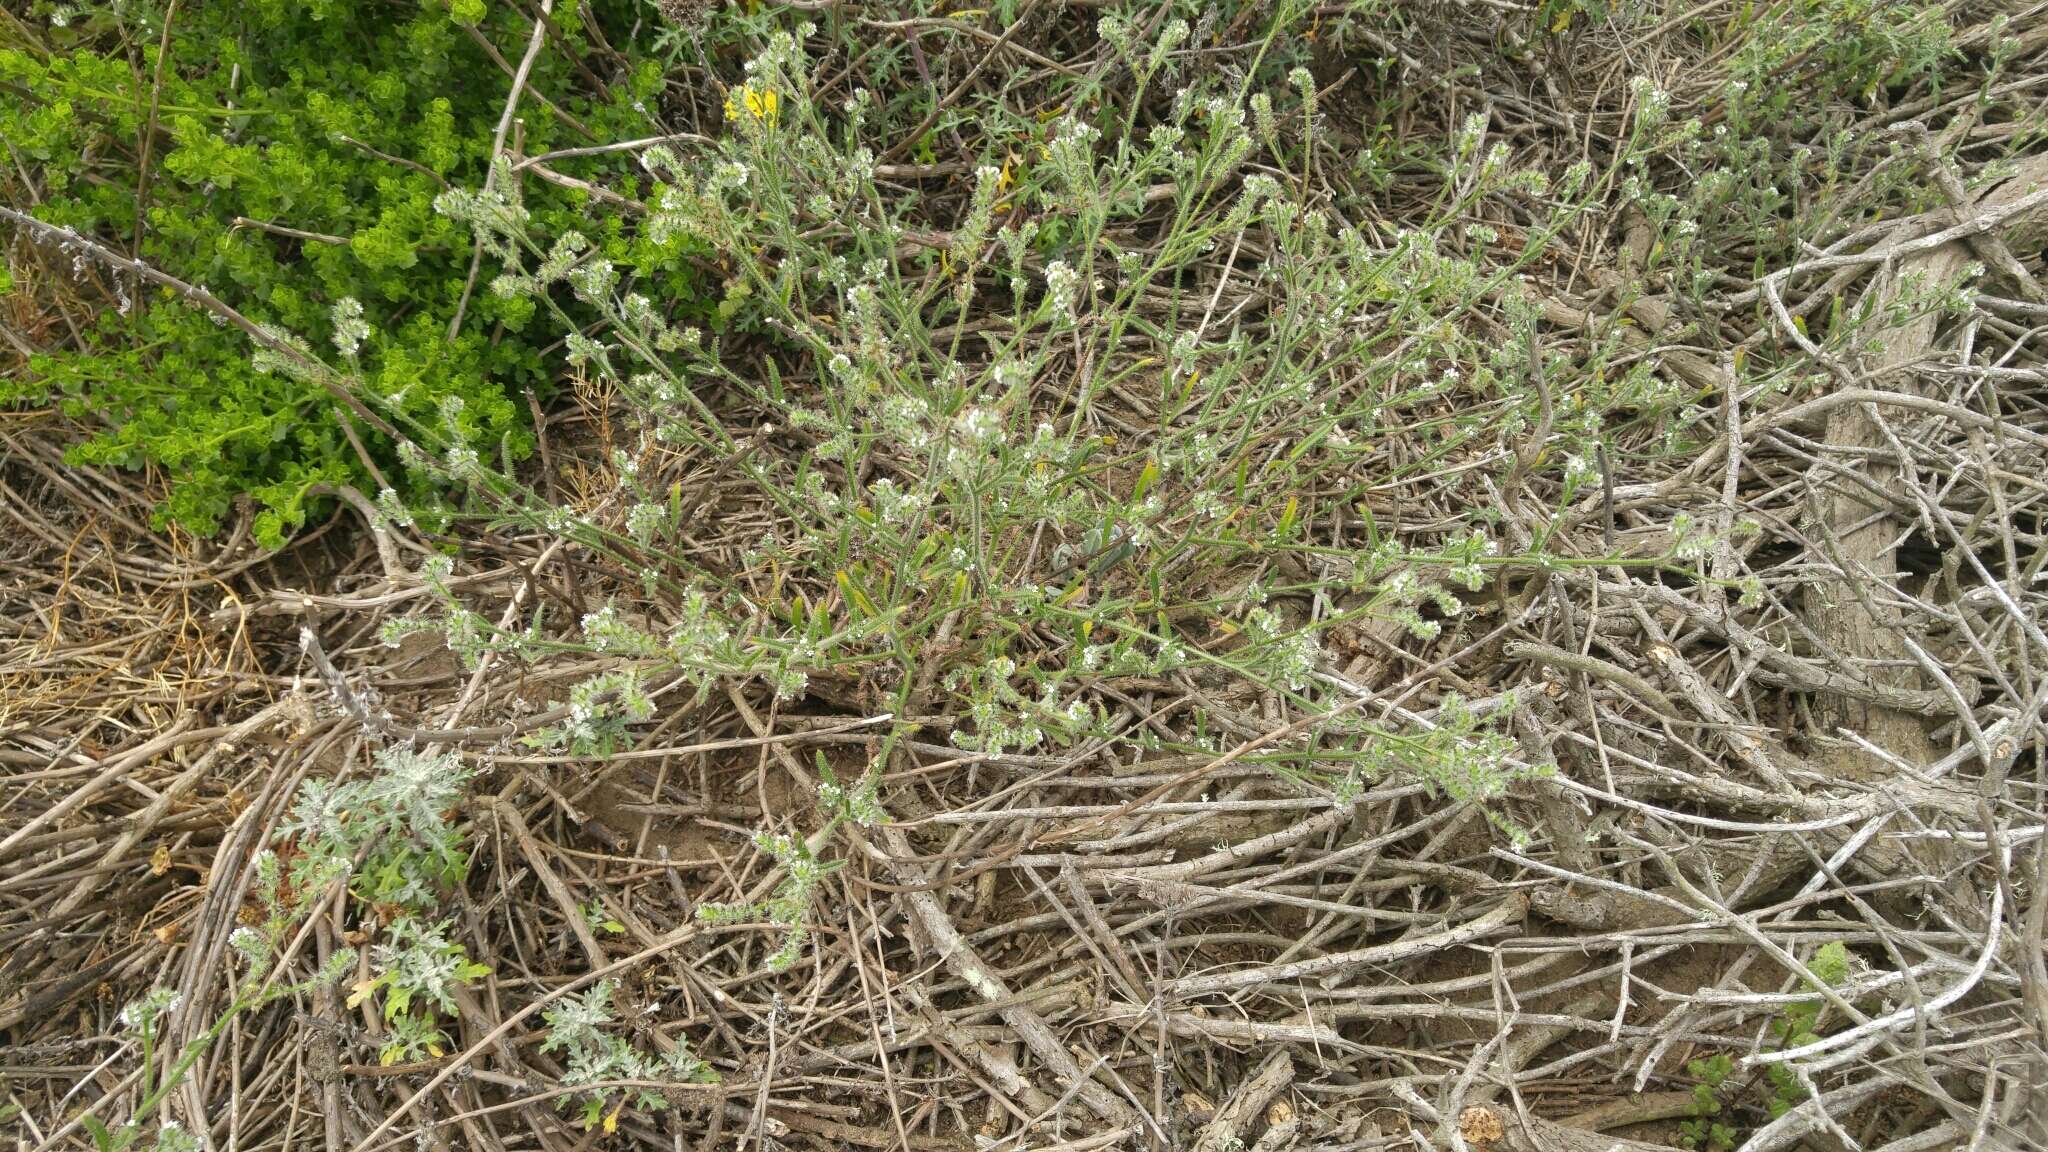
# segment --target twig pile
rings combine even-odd
[[[2048,807],[2044,396],[2048,166],[2035,154],[1979,182],[1939,157],[2005,146],[2007,125],[1978,123],[1970,94],[1913,88],[1856,127],[1941,172],[1942,204],[1848,229],[1752,276],[1733,253],[1700,300],[1641,284],[1647,233],[1634,217],[1527,276],[1548,351],[1573,362],[1613,354],[1699,391],[1712,447],[1676,460],[1651,451],[1666,429],[1623,427],[1603,479],[1561,506],[1540,427],[1500,470],[1484,445],[1366,498],[1380,524],[1425,547],[1483,503],[1515,549],[1562,559],[1510,568],[1434,639],[1375,624],[1348,629],[1319,676],[1336,707],[1397,728],[1429,729],[1452,691],[1477,715],[1503,714],[1519,764],[1555,768],[1487,810],[1394,775],[1348,797],[1262,761],[1329,718],[1187,672],[1094,685],[1117,730],[1218,724],[1226,752],[1142,756],[1097,740],[1058,755],[966,752],[945,742],[959,716],[880,717],[862,685],[820,685],[794,702],[733,682],[696,701],[672,684],[631,750],[605,758],[534,753],[517,739],[549,722],[585,663],[462,667],[434,644],[381,645],[376,626],[427,601],[385,537],[333,524],[274,557],[228,541],[178,552],[133,518],[140,501],[103,477],[63,467],[33,426],[7,431],[0,625],[0,1026],[5,1094],[28,1149],[81,1146],[80,1108],[129,1094],[137,1074],[115,1013],[152,985],[183,994],[160,1063],[207,1030],[253,869],[303,779],[357,771],[371,749],[416,741],[472,763],[469,884],[455,915],[464,946],[494,974],[466,995],[445,1057],[378,1067],[376,1013],[318,994],[237,1020],[203,1055],[170,1109],[218,1148],[583,1147],[1017,1149],[1674,1147],[1702,1111],[1703,1060],[1733,1055],[1708,1088],[1747,1149],[2025,1147],[2048,1143]],[[1552,159],[1613,146],[1621,81],[1532,48],[1475,91],[1451,67],[1527,26],[1509,14],[1371,48],[1413,92],[1407,129],[1441,136],[1484,107],[1498,136]],[[541,1048],[543,1010],[611,979],[620,1022],[651,1051],[685,1040],[721,1074],[717,1085],[662,1085],[669,1109],[616,1113],[586,1134],[557,1114],[564,1068]],[[769,972],[770,926],[700,922],[702,905],[757,900],[778,878],[754,831],[809,835],[823,767],[845,781],[877,768],[889,823],[840,829],[795,968]],[[571,619],[630,586],[628,575],[537,535],[467,534],[456,594],[511,627],[542,606]],[[677,477],[704,500],[692,549],[733,558],[772,512],[722,484],[721,461],[678,456]],[[550,484],[602,469],[603,399],[587,396],[544,427]],[[1686,105],[1684,27],[1585,35],[1576,51],[1671,64],[1674,105]],[[1834,310],[1884,317],[1874,349],[1844,358],[1808,336]],[[1949,312],[1901,306],[1976,260],[1987,278]],[[1749,383],[1752,358],[1828,379],[1801,400]],[[1017,51],[1079,68],[1057,20],[1017,40]],[[337,913],[307,926],[308,960],[360,941]],[[2037,87],[2048,37],[2024,29],[2009,74]],[[963,87],[990,46],[971,37],[938,65]],[[1396,183],[1364,231],[1392,231],[1407,192]],[[1426,431],[1390,436],[1390,459],[1427,456]],[[1707,581],[1647,561],[1692,547]],[[1331,98],[1372,93],[1340,60]],[[920,725],[879,763],[887,721]],[[1832,943],[1848,945],[1847,972],[1816,972]]]

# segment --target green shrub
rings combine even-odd
[[[361,348],[365,390],[398,425],[436,416],[455,397],[465,433],[513,459],[528,451],[523,391],[547,388],[553,334],[529,330],[533,302],[486,292],[493,269],[486,260],[462,305],[475,251],[469,231],[432,208],[443,188],[481,183],[510,82],[465,24],[515,67],[533,30],[516,5],[253,0],[247,3],[177,5],[166,38],[162,3],[35,8],[35,18],[0,27],[0,131],[15,160],[0,175],[0,195],[208,289],[254,320],[317,342],[330,334],[332,307],[347,297],[361,302],[369,335]],[[55,254],[39,281],[79,318],[78,340],[36,358],[23,378],[0,384],[0,403],[56,403],[100,429],[71,453],[75,463],[160,468],[170,486],[158,520],[210,533],[244,492],[258,504],[257,537],[272,545],[302,523],[319,484],[382,488],[340,423],[345,418],[316,384],[258,370],[243,336],[161,293],[79,275]],[[520,107],[525,155],[591,143],[568,119],[602,142],[652,134],[661,69],[608,63],[572,4],[560,4]],[[667,306],[693,300],[694,276],[675,256],[627,241],[610,209],[593,210],[584,193],[525,178],[521,192],[537,225],[589,234],[606,258],[653,277],[646,291]],[[417,495],[386,443],[362,426],[352,430],[401,496]],[[630,193],[630,159],[603,155],[563,164]],[[588,5],[614,34],[654,24],[636,2]]]
[[[857,50],[811,24],[763,33],[715,137],[644,149],[641,162],[659,181],[637,226],[645,242],[703,244],[733,275],[721,309],[732,331],[772,333],[758,361],[698,326],[665,318],[579,233],[547,231],[475,185],[438,197],[439,210],[474,227],[504,262],[491,290],[532,301],[560,330],[575,364],[615,396],[611,490],[573,504],[479,466],[476,446],[433,444],[449,483],[514,524],[600,554],[634,596],[591,602],[577,629],[504,626],[452,590],[445,558],[421,568],[435,605],[386,623],[386,641],[437,628],[460,656],[602,659],[568,688],[564,718],[528,738],[576,756],[604,756],[636,738],[664,681],[696,688],[751,679],[788,702],[817,697],[895,720],[870,764],[923,727],[972,756],[1042,755],[1083,745],[1213,754],[1243,741],[1254,721],[1221,702],[1196,713],[1185,734],[1123,724],[1097,689],[1120,680],[1199,675],[1241,696],[1329,714],[1313,739],[1256,749],[1250,760],[1325,783],[1343,797],[1386,775],[1414,776],[1456,801],[1491,802],[1541,767],[1515,761],[1506,700],[1480,711],[1445,698],[1433,719],[1385,723],[1358,713],[1326,636],[1383,619],[1426,641],[1453,627],[1503,563],[1584,563],[1502,547],[1478,514],[1427,539],[1381,533],[1366,487],[1440,466],[1440,457],[1386,460],[1386,431],[1429,426],[1433,453],[1549,419],[1528,365],[1536,316],[1507,278],[1463,257],[1466,215],[1498,199],[1537,205],[1531,252],[1576,220],[1594,184],[1586,164],[1549,174],[1512,167],[1475,115],[1448,144],[1440,210],[1381,248],[1288,180],[1318,128],[1314,76],[1284,54],[1305,7],[1249,19],[1255,68],[1165,77],[1164,55],[1198,38],[1192,19],[1165,20],[1152,41],[1115,15],[1090,19],[1113,63],[1036,98],[1066,109],[1042,122],[1011,107],[1004,92],[959,103],[977,162],[939,196],[881,172],[888,148],[911,149],[933,113],[864,84],[842,92],[832,60]],[[778,880],[745,900],[699,909],[711,925],[772,927],[771,971],[801,959],[806,919],[834,832],[883,815],[820,768],[822,827],[769,827],[754,841]],[[732,477],[713,522],[681,497],[692,459],[726,460]],[[1499,295],[1510,339],[1481,341],[1470,316]],[[1566,467],[1558,492],[1566,504],[1592,471]],[[1470,400],[1467,416],[1439,416],[1446,393]],[[1341,514],[1355,526],[1341,542],[1328,527]],[[731,558],[708,563],[707,531]],[[570,329],[571,307],[598,318]]]

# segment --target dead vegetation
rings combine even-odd
[[[0,1105],[28,1150],[87,1147],[85,1115],[118,1120],[149,1081],[117,1014],[153,987],[182,996],[150,1058],[166,1072],[195,1041],[207,1043],[161,1108],[214,1149],[682,1148],[1171,1149],[2027,1148],[2048,1145],[2048,757],[2044,757],[2048,391],[2048,167],[2038,145],[2048,12],[2017,4],[1951,6],[1955,58],[1915,79],[1839,98],[1816,122],[1847,139],[1841,190],[1781,210],[1808,232],[1671,265],[1642,207],[1580,224],[1459,321],[1481,342],[1514,340],[1503,297],[1521,291],[1541,322],[1521,432],[1433,441],[1471,397],[1430,398],[1382,429],[1381,474],[1322,475],[1310,542],[1359,548],[1358,507],[1414,553],[1444,546],[1486,508],[1508,559],[1433,632],[1366,618],[1328,633],[1319,702],[1191,669],[1091,680],[1112,734],[1026,752],[969,752],[947,741],[964,719],[928,681],[889,719],[895,689],[848,673],[783,700],[758,680],[649,684],[657,710],[609,757],[527,747],[602,659],[459,661],[427,636],[386,648],[377,629],[434,602],[416,552],[458,544],[454,597],[503,626],[584,615],[637,581],[610,558],[514,524],[406,532],[349,503],[282,552],[152,532],[132,480],[65,466],[51,417],[6,416],[0,612]],[[234,993],[230,944],[303,781],[362,774],[376,749],[412,745],[457,753],[475,774],[457,817],[467,830],[466,883],[446,904],[467,956],[492,974],[459,992],[440,1055],[380,1065],[387,1020],[331,988],[280,999],[211,1030]],[[1726,63],[1705,31],[1725,5],[1549,32],[1518,4],[1320,25],[1315,67],[1334,153],[1363,146],[1361,124],[1442,142],[1475,112],[1521,166],[1550,169],[1624,152],[1633,76],[1654,76],[1677,119],[1714,119]],[[1479,804],[1397,772],[1348,793],[1276,752],[1346,714],[1409,733],[1444,723],[1447,694],[1512,738],[1511,766],[1546,770]],[[611,1106],[588,1131],[557,1105],[575,1093],[542,1014],[610,983],[616,1032],[645,1052],[694,1051],[717,1082],[647,1082],[667,1108]],[[789,871],[753,834],[812,836],[824,770],[845,782],[875,771],[887,822],[834,824],[796,964],[772,972],[776,924],[699,919],[703,905],[760,903]],[[657,464],[693,501],[679,551],[729,573],[780,514],[716,455],[678,447]],[[545,414],[539,485],[584,508],[607,502],[616,397],[589,386]],[[1567,485],[1550,437],[1593,371],[1652,376],[1689,403],[1609,412],[1589,483]],[[1029,7],[1017,68],[1087,68],[1092,11]],[[334,898],[293,932],[281,968],[310,967],[378,937]],[[1350,227],[1387,239],[1435,188],[1402,168],[1346,202]],[[1539,216],[1505,196],[1472,209],[1499,239],[1469,253],[1483,268],[1534,246]],[[945,90],[987,83],[988,36],[928,44]],[[1230,276],[1234,252],[1180,292],[1228,312],[1263,289]],[[1143,397],[1100,400],[1103,427],[1147,429],[1160,418]],[[732,428],[758,428],[770,413],[731,388],[709,397]],[[1305,551],[1201,574],[1217,582],[1322,563]],[[816,445],[768,428],[744,450],[797,457]],[[2004,64],[1986,90],[1960,80],[2001,36]],[[1670,188],[1703,176],[1650,159],[1642,178]],[[1179,747],[1200,718],[1219,750]],[[1853,339],[1830,335],[1829,316],[1864,317]],[[1095,571],[1091,596],[1138,577]],[[1773,73],[1795,84],[1816,46]],[[1189,619],[1190,643],[1228,645]]]

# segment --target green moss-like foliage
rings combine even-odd
[[[487,455],[517,458],[529,449],[523,392],[548,386],[550,337],[529,328],[534,302],[489,293],[494,264],[487,255],[455,339],[448,336],[473,260],[471,232],[433,211],[442,187],[481,185],[510,81],[471,30],[515,66],[533,30],[517,5],[355,0],[250,0],[234,4],[178,4],[164,37],[164,4],[37,5],[26,20],[0,30],[0,133],[13,153],[0,175],[0,195],[210,290],[253,320],[323,343],[337,300],[359,299],[372,335],[360,351],[365,392],[395,419],[437,420],[447,398],[459,398],[463,429]],[[0,404],[55,404],[99,430],[70,453],[74,463],[159,469],[170,485],[157,519],[206,534],[218,528],[240,494],[254,497],[259,541],[274,545],[303,524],[318,485],[374,484],[340,423],[347,418],[317,384],[257,371],[246,338],[163,292],[144,292],[45,252],[47,273],[79,279],[52,287],[81,330],[0,387]],[[560,4],[521,107],[524,154],[591,143],[565,116],[601,142],[651,134],[661,72],[643,53],[629,69],[601,48],[573,5]],[[666,307],[691,301],[695,282],[673,251],[625,240],[612,213],[577,193],[527,177],[520,189],[538,232],[574,228],[596,239],[608,257],[650,277],[646,291]],[[638,5],[621,1],[590,6],[613,38],[649,25]],[[565,163],[565,168],[630,186],[631,157],[619,154]],[[404,497],[411,482],[386,443],[361,424],[353,429]],[[14,290],[31,287],[17,263]]]

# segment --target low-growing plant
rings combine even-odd
[[[502,182],[446,192],[437,207],[474,229],[498,264],[490,291],[529,302],[561,327],[571,363],[617,398],[624,412],[607,497],[568,506],[483,469],[460,443],[423,455],[452,485],[508,522],[575,541],[630,573],[645,599],[588,612],[576,638],[503,630],[444,591],[439,614],[393,622],[386,639],[436,627],[463,653],[585,651],[615,663],[569,691],[568,718],[530,739],[578,755],[610,752],[653,707],[650,685],[758,678],[784,700],[856,690],[900,715],[948,713],[953,744],[989,756],[1107,740],[1152,747],[1215,749],[1243,724],[1222,712],[1200,716],[1186,742],[1119,728],[1094,686],[1159,675],[1219,677],[1313,711],[1329,710],[1332,629],[1389,619],[1426,642],[1455,624],[1502,564],[1573,566],[1596,560],[1503,549],[1481,510],[1427,547],[1401,546],[1375,522],[1363,482],[1425,473],[1440,459],[1380,460],[1382,430],[1424,431],[1443,451],[1530,434],[1595,437],[1606,396],[1556,404],[1516,272],[1463,257],[1467,216],[1495,197],[1539,206],[1525,261],[1585,212],[1597,185],[1585,164],[1554,174],[1513,169],[1475,117],[1449,145],[1435,222],[1373,246],[1287,180],[1319,117],[1314,80],[1286,58],[1292,9],[1272,14],[1257,67],[1239,78],[1176,73],[1168,62],[1193,26],[1166,19],[1155,52],[1114,14],[1098,30],[1156,104],[1097,104],[1101,81],[1077,82],[1045,124],[981,109],[983,163],[964,182],[951,219],[932,220],[927,200],[895,195],[877,178],[876,142],[901,137],[903,111],[863,90],[831,103],[818,94],[809,27],[773,33],[730,93],[721,137],[640,151],[653,185],[638,243],[703,245],[729,268],[727,336],[770,350],[760,372],[738,370],[724,340],[660,307],[636,276],[575,231],[549,237]],[[1345,788],[1384,770],[1410,771],[1456,799],[1487,803],[1529,770],[1495,731],[1504,708],[1409,732],[1339,708],[1319,731],[1254,759]],[[732,569],[693,561],[677,462],[698,452],[728,462],[765,525]],[[707,914],[770,921],[786,930],[774,964],[790,962],[817,844],[772,831],[760,841],[789,879],[768,904]],[[1519,337],[1505,346],[1467,333],[1473,311],[1500,307]],[[1585,492],[1591,450],[1571,461],[1547,456],[1569,503]]]
[[[443,1056],[448,1039],[437,1021],[457,1014],[454,990],[490,973],[490,967],[469,960],[464,947],[447,939],[445,924],[429,925],[403,914],[383,927],[384,940],[371,949],[373,975],[354,984],[347,1005],[353,1009],[372,997],[382,995],[382,1018],[390,1030],[380,1049],[380,1063],[387,1064]]]
[[[373,772],[364,778],[342,782],[312,779],[302,784],[281,833],[294,843],[288,877],[293,890],[309,896],[323,892],[334,880],[346,878],[352,893],[368,906],[427,907],[461,879],[467,850],[460,831],[450,818],[470,777],[470,769],[455,755],[402,746],[383,749],[373,757]]]
[[[312,779],[302,785],[280,834],[284,850],[258,861],[259,891],[289,894],[292,905],[274,897],[272,905],[306,913],[339,883],[355,900],[355,917],[381,937],[370,951],[369,974],[353,983],[347,1006],[353,1008],[375,998],[385,1029],[378,1055],[385,1065],[442,1056],[449,1042],[441,1022],[457,1015],[456,990],[489,973],[489,967],[470,960],[464,946],[448,938],[448,926],[434,917],[446,895],[462,882],[468,853],[460,827],[451,819],[471,773],[456,755],[405,747],[379,750],[368,777],[339,783]]]
[[[1955,50],[1947,11],[1940,5],[1914,0],[1793,0],[1744,7],[1723,33],[1739,41],[1729,68],[1735,81],[1746,85],[1763,108],[1780,114],[1795,108],[1801,88],[1809,84],[1826,96],[1869,98],[1877,86],[1905,82],[1930,73]]]
[[[1781,1049],[1799,1048],[1819,1040],[1816,1032],[1827,1003],[1823,997],[1816,995],[1802,999],[1787,1007],[1772,1024]],[[1810,1093],[1792,1068],[1782,1061],[1764,1065],[1772,1093],[1765,1107],[1774,1120],[1805,1100]],[[1820,947],[1806,966],[1811,975],[1826,987],[1836,987],[1846,982],[1850,973],[1849,954],[1845,943],[1834,941]]]
[[[1723,1052],[1687,1062],[1687,1072],[1695,1081],[1687,1119],[1680,1122],[1681,1144],[1701,1152],[1725,1152],[1735,1146],[1740,1134],[1730,1114],[1730,1093],[1735,1064],[1733,1057]],[[1791,1001],[1773,1019],[1768,1027],[1780,1050],[1805,1046],[1820,1039],[1816,1032],[1827,1001],[1816,994]],[[1765,1112],[1775,1120],[1808,1098],[1809,1092],[1795,1071],[1784,1062],[1764,1064]],[[1806,967],[1816,980],[1830,988],[1843,986],[1850,976],[1850,956],[1845,944],[1837,940],[1819,947]]]
[[[477,291],[471,235],[432,208],[443,188],[482,179],[510,84],[484,45],[524,45],[532,23],[520,6],[427,0],[407,10],[335,1],[167,4],[154,0],[59,4],[36,0],[24,19],[0,23],[0,130],[12,160],[0,168],[0,191],[42,219],[101,239],[219,297],[257,322],[316,341],[334,331],[358,359],[360,386],[393,419],[434,419],[445,402],[458,399],[464,433],[506,461],[528,451],[525,392],[550,393],[558,365],[527,301]],[[14,286],[84,315],[73,339],[31,359],[27,371],[0,383],[0,403],[55,403],[98,430],[70,451],[73,462],[155,470],[168,481],[160,521],[211,533],[245,494],[254,500],[256,540],[276,546],[333,487],[394,488],[417,507],[425,496],[379,431],[339,410],[314,382],[252,364],[242,337],[162,291],[54,263],[45,275],[16,275]],[[518,142],[529,156],[559,147],[651,133],[663,77],[651,60],[601,81],[577,62],[595,49],[586,16],[620,35],[646,25],[636,0],[554,5],[550,43],[531,69]],[[650,291],[666,305],[692,305],[700,291],[689,262],[633,242],[613,214],[580,192],[531,179],[526,208],[540,227],[582,230],[612,261],[660,276]],[[616,157],[564,162],[591,172],[618,170]],[[334,312],[346,300],[354,313],[346,324]]]
[[[763,920],[781,933],[781,943],[764,963],[770,971],[786,971],[796,963],[809,936],[808,924],[814,892],[836,865],[819,859],[818,853],[843,823],[869,829],[888,820],[877,796],[878,775],[870,773],[850,788],[841,784],[821,754],[816,762],[819,775],[819,803],[827,822],[806,841],[781,833],[758,832],[754,838],[755,847],[773,860],[782,877],[770,895],[762,901],[704,904],[697,907],[697,917],[708,924],[727,925]]]
[[[1267,14],[1246,68],[1225,74],[1178,68],[1174,51],[1213,27],[1214,14],[1169,8],[1150,39],[1116,13],[1096,26],[1115,69],[1059,80],[1052,115],[1023,118],[997,97],[974,108],[982,159],[950,199],[900,194],[883,176],[878,150],[932,126],[915,102],[826,91],[816,57],[837,47],[810,25],[772,31],[729,92],[720,136],[633,144],[646,211],[634,228],[594,237],[535,210],[509,160],[432,198],[436,213],[467,228],[486,261],[487,294],[559,333],[567,365],[614,402],[610,492],[567,504],[518,479],[460,396],[442,396],[429,420],[382,395],[357,357],[368,322],[342,302],[330,320],[343,368],[322,365],[308,341],[264,360],[406,421],[399,456],[442,486],[423,506],[481,513],[603,557],[640,595],[586,612],[575,635],[500,627],[451,590],[452,561],[437,556],[420,570],[438,609],[387,624],[386,641],[437,628],[463,659],[581,653],[607,665],[569,687],[563,718],[527,739],[574,755],[609,755],[654,711],[656,688],[758,680],[783,701],[836,697],[901,716],[891,740],[932,722],[962,751],[990,757],[1087,743],[1211,753],[1264,728],[1229,701],[1259,695],[1323,722],[1250,758],[1342,794],[1390,770],[1482,807],[1532,771],[1498,727],[1511,701],[1477,713],[1450,702],[1428,726],[1387,723],[1349,707],[1329,641],[1339,630],[1384,620],[1426,644],[1457,628],[1501,568],[1663,563],[1699,580],[1706,536],[1675,524],[1671,554],[1651,559],[1555,554],[1543,535],[1506,548],[1488,503],[1423,535],[1381,526],[1370,493],[1431,475],[1452,453],[1492,453],[1504,482],[1544,474],[1560,519],[1590,491],[1609,413],[1628,406],[1652,422],[1687,399],[1651,391],[1642,364],[1615,377],[1547,350],[1519,274],[1673,139],[1653,89],[1639,85],[1636,125],[1609,169],[1519,170],[1476,114],[1442,145],[1428,219],[1374,244],[1295,176],[1318,159],[1320,89],[1287,34],[1310,10],[1294,2]],[[761,842],[784,876],[768,902],[709,915],[768,919],[785,932],[775,965],[792,962],[825,840],[769,830]],[[681,474],[704,457],[734,478],[720,490],[759,526],[727,563],[702,560]],[[1176,736],[1119,718],[1102,690],[1161,676],[1221,683]],[[715,261],[730,276],[709,329],[665,295],[651,270],[695,256]],[[1471,255],[1500,239],[1485,210],[1506,201],[1534,220],[1506,260]],[[417,505],[390,492],[380,514],[403,525]],[[1548,382],[1566,373],[1593,381],[1566,394]],[[1111,83],[1156,99],[1104,100]],[[1425,450],[1388,456],[1394,433]]]
[[[664,1083],[715,1083],[719,1077],[680,1040],[659,1057],[646,1056],[628,1040],[605,1029],[617,1021],[611,1002],[616,990],[611,981],[600,981],[587,991],[543,1012],[547,1033],[539,1048],[544,1053],[562,1053],[565,1085],[586,1090],[561,1098],[561,1107],[576,1106],[585,1129],[601,1126],[606,1133],[615,1132],[620,1114],[628,1107],[647,1112],[658,1111],[668,1106],[659,1086]]]
[[[1723,1109],[1719,1094],[1734,1070],[1734,1059],[1725,1053],[1688,1061],[1687,1073],[1695,1078],[1688,1118],[1679,1124],[1681,1142],[1685,1147],[1703,1152],[1726,1152],[1734,1146],[1738,1133],[1735,1128],[1719,1119]]]

